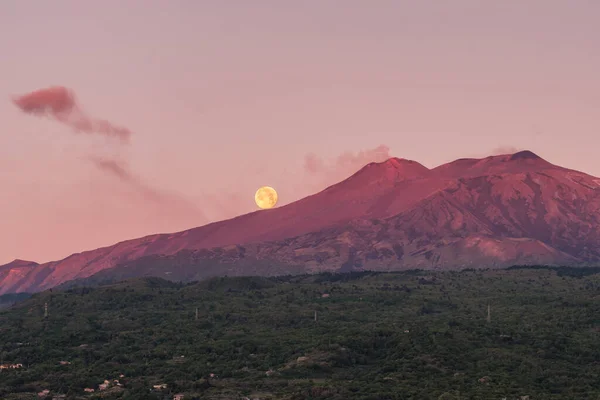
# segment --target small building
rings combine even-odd
[[[174,356],[173,358],[173,362],[176,363],[182,363],[186,361],[185,356],[183,355],[179,356]]]
[[[95,389],[91,388],[86,388],[85,387],[84,392],[89,393],[94,393],[95,391]]]
[[[48,396],[50,392],[50,391],[51,390],[45,389],[43,390],[37,394],[38,396],[38,397],[42,398]]]
[[[183,400],[184,398],[184,394],[175,394],[173,398],[173,400]]]
[[[167,384],[166,384],[162,383],[164,384],[153,385],[153,387],[154,389],[159,391],[167,388]]]
[[[329,298],[330,296],[330,294],[329,293],[325,293],[320,296],[323,298]]]
[[[69,365],[72,363],[68,361],[60,361],[59,364],[62,365]]]

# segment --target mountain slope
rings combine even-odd
[[[32,271],[36,267],[40,265],[31,261],[16,259],[9,263],[0,266],[0,294],[21,291],[19,290],[20,284]]]
[[[202,269],[206,262],[219,263],[225,258],[234,264],[240,260],[265,260],[297,266],[302,265],[308,270],[394,269],[415,267],[446,268],[465,266],[501,266],[513,264],[556,263],[585,264],[600,260],[600,179],[551,164],[529,151],[476,159],[461,159],[430,170],[414,161],[393,158],[381,163],[371,163],[347,179],[316,194],[282,207],[248,214],[175,234],[155,235],[120,243],[113,246],[73,255],[64,260],[30,267],[24,275],[9,273],[0,281],[0,292],[42,290],[72,279],[86,278],[107,269],[135,264],[140,271],[138,259],[151,260],[153,256],[172,256],[182,262],[179,253],[184,250],[193,255],[186,265]]]
[[[341,183],[332,186],[317,194],[279,208],[254,212],[246,215],[173,234],[160,234],[122,242],[112,246],[72,255],[63,260],[44,264],[31,271],[25,278],[3,282],[0,286],[0,294],[9,286],[19,291],[46,289],[68,280],[87,277],[99,271],[148,255],[170,255],[186,249],[198,249],[267,241],[292,237],[319,230],[368,215],[375,217],[389,216],[418,200],[423,192],[433,192],[438,186],[431,188],[419,184],[412,197],[403,197],[398,201],[387,201],[386,194],[391,200],[396,196],[388,196],[391,191],[411,187],[412,182],[423,178],[428,169],[413,161],[392,158],[382,163],[371,163]],[[383,206],[382,201],[390,204]]]

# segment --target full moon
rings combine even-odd
[[[255,194],[255,201],[258,207],[262,209],[268,209],[272,208],[276,205],[278,198],[277,192],[273,188],[268,186],[265,186],[258,189]]]

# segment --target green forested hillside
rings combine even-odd
[[[32,295],[28,293],[10,293],[12,294],[8,294],[0,295],[0,309],[6,308],[11,306],[30,297]]]
[[[192,284],[179,284],[155,278],[144,278],[106,286],[42,292],[0,313],[0,352],[3,364],[23,364],[23,368],[0,371],[0,399],[29,398],[46,388],[50,396],[62,393],[71,398],[163,399],[182,392],[189,399],[431,399],[531,399],[600,399],[600,277],[596,274],[580,274],[578,270],[518,269],[509,270],[446,272],[360,273],[269,278],[217,278]],[[123,384],[98,392],[98,387],[105,379]],[[165,383],[167,388],[154,392],[152,386]],[[87,395],[83,388],[94,388],[97,392]],[[48,304],[48,317],[44,319],[44,303]],[[486,322],[489,303],[491,320]]]

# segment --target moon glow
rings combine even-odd
[[[272,208],[276,205],[278,198],[277,192],[273,188],[268,186],[265,186],[258,189],[255,194],[255,201],[258,207],[262,209],[268,209]]]

